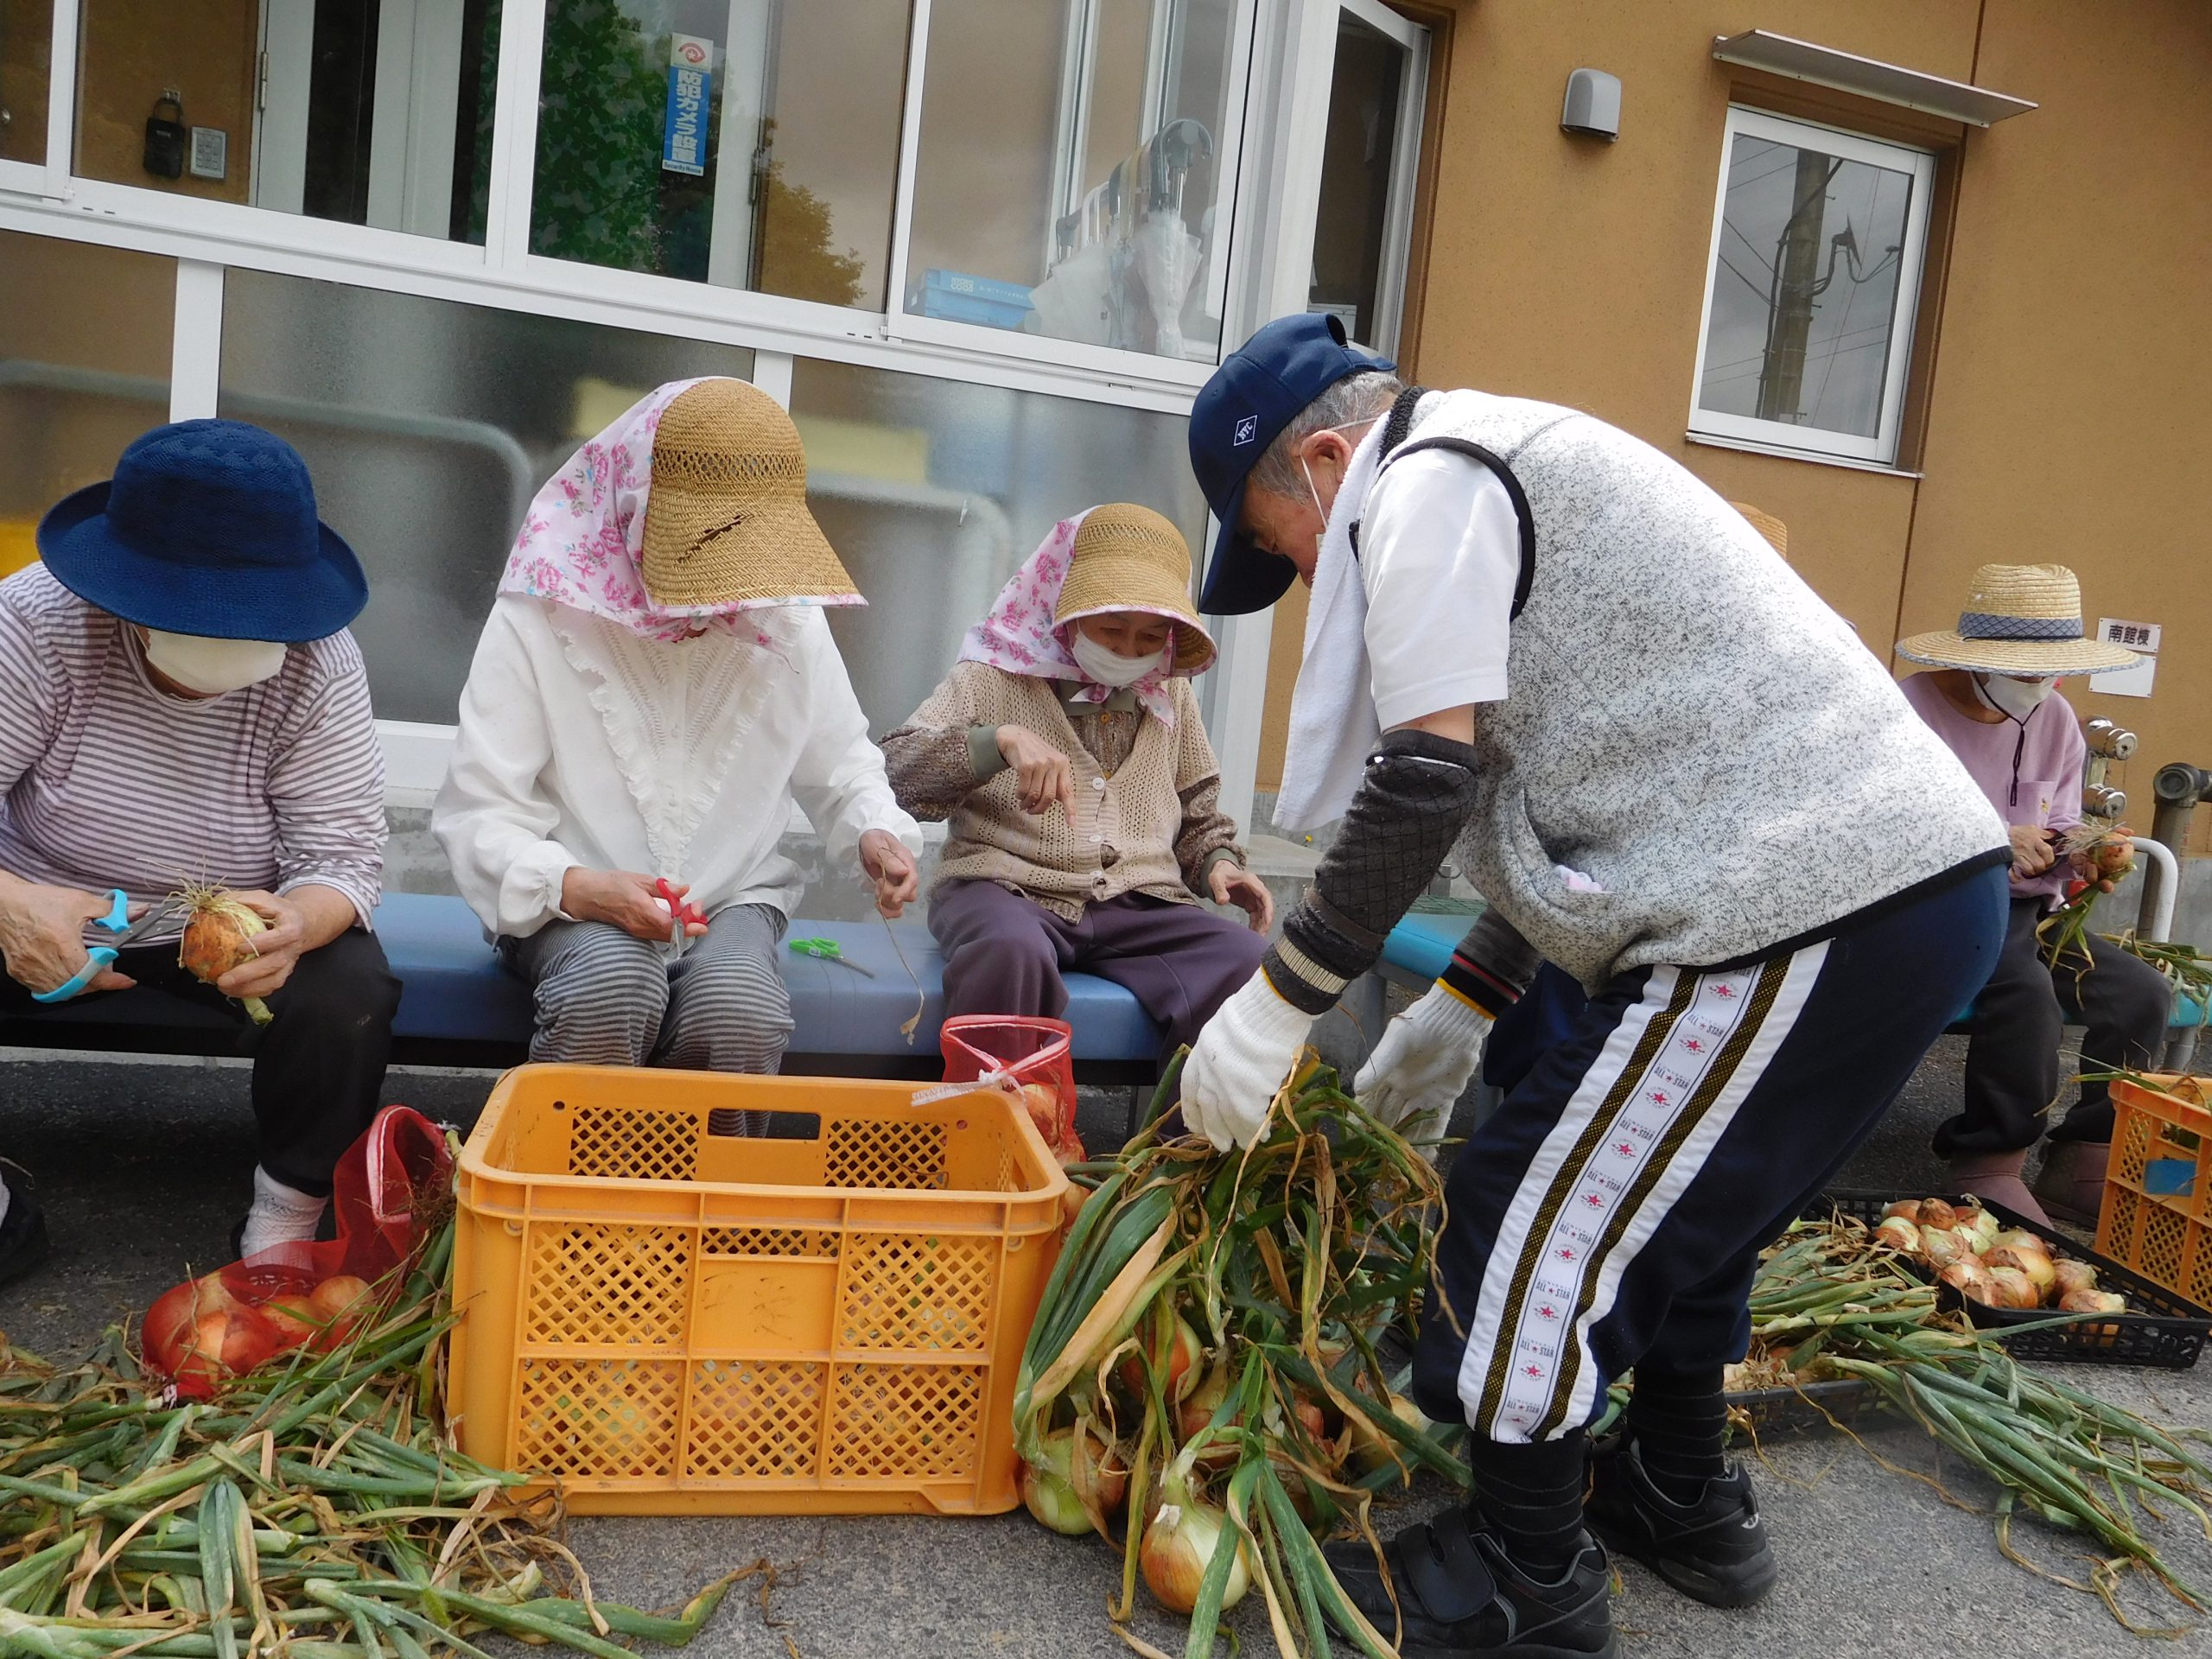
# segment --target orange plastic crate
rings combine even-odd
[[[1018,1502],[1010,1409],[1018,1360],[1057,1249],[1066,1179],[1019,1106],[994,1090],[915,1107],[912,1084],[588,1067],[524,1066],[499,1081],[464,1149],[459,1168],[454,1286],[463,1318],[453,1340],[449,1399],[461,1446],[474,1458],[555,1480],[575,1513],[679,1514],[1007,1511]],[[785,1114],[769,1137],[715,1133],[717,1111]]]
[[[2200,1306],[2212,1306],[2212,1113],[2206,1080],[2178,1075],[2152,1075],[2152,1089],[2117,1079],[2110,1086],[2116,1123],[2094,1249]]]

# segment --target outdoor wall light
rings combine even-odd
[[[1600,137],[1610,143],[1618,139],[1621,102],[1621,83],[1618,78],[1606,72],[1579,67],[1568,77],[1560,120],[1561,129],[1568,133]]]

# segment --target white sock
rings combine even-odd
[[[241,1243],[241,1257],[252,1255],[279,1244],[313,1240],[328,1200],[297,1192],[277,1181],[258,1166],[254,1173],[254,1200],[246,1221]]]

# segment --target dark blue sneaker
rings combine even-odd
[[[1731,1461],[1723,1475],[1707,1481],[1694,1503],[1680,1503],[1658,1489],[1646,1471],[1633,1442],[1618,1435],[1593,1447],[1591,1457],[1592,1489],[1585,1510],[1589,1525],[1611,1548],[1638,1560],[1683,1593],[1710,1606],[1745,1607],[1762,1600],[1773,1587],[1780,1571],[1746,1471],[1739,1462]]]
[[[1383,1546],[1390,1580],[1387,1586],[1371,1548],[1363,1541],[1329,1545],[1324,1553],[1348,1598],[1388,1641],[1402,1622],[1399,1653],[1406,1659],[1613,1659],[1620,1651],[1610,1612],[1611,1571],[1603,1549],[1591,1541],[1563,1574],[1550,1581],[1533,1578],[1509,1560],[1500,1540],[1459,1508],[1402,1531]]]

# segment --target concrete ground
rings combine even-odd
[[[1053,1538],[1020,1514],[993,1519],[598,1520],[576,1522],[572,1535],[601,1595],[651,1607],[680,1603],[702,1581],[760,1559],[779,1573],[767,1606],[733,1596],[695,1649],[717,1659],[873,1659],[876,1655],[1102,1656],[1126,1654],[1104,1611],[1118,1585],[1118,1560],[1097,1541]],[[1617,1615],[1634,1654],[1762,1659],[1773,1651],[1847,1653],[1908,1642],[1945,1650],[1990,1649],[2052,1659],[2111,1654],[2133,1643],[2095,1599],[2039,1580],[2001,1557],[1986,1517],[1952,1507],[1929,1485],[1881,1468],[1872,1454],[1928,1474],[1939,1470],[1929,1444],[1909,1427],[1871,1433],[1866,1448],[1835,1437],[1772,1442],[1761,1450],[1757,1480],[1785,1572],[1777,1592],[1758,1610],[1724,1614],[1683,1600],[1632,1564],[1624,1567]],[[22,1348],[67,1357],[194,1267],[214,1264],[246,1199],[253,1154],[242,1069],[203,1063],[104,1063],[0,1052],[0,1154],[33,1171],[55,1236],[55,1256],[38,1275],[0,1292],[0,1326]],[[1848,1173],[1853,1183],[1924,1189],[1937,1179],[1927,1136],[1957,1099],[1961,1046],[1947,1039]],[[2170,1423],[2212,1425],[2212,1364],[2189,1374],[2073,1368],[2073,1379]],[[388,1092],[435,1116],[467,1122],[489,1088],[484,1073],[396,1073]],[[2013,1541],[2050,1571],[2083,1575],[2079,1548],[2068,1536],[2023,1522]],[[2160,1535],[2181,1570],[2212,1586],[2212,1548],[2177,1522]],[[1085,1096],[1084,1129],[1099,1145],[1120,1120],[1120,1096]],[[1135,1631],[1171,1653],[1182,1651],[1179,1624],[1141,1610]],[[2145,1623],[2171,1622],[2180,1610],[2136,1588],[2125,1596]],[[1268,1650],[1264,1618],[1249,1604],[1235,1622],[1251,1651]],[[1986,1502],[1987,1490],[1952,1466],[1941,1472],[1960,1503]],[[1385,1527],[1444,1501],[1440,1486],[1406,1501]],[[2183,1637],[2177,1650],[2212,1656],[2212,1633]]]

